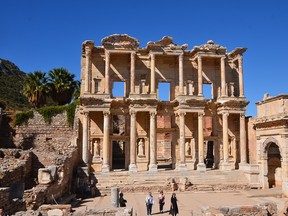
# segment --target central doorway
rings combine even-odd
[[[118,169],[125,169],[125,142],[123,141],[112,141],[112,168],[113,170]]]
[[[213,141],[208,141],[207,144],[206,158],[205,159],[206,168],[213,168],[214,162],[214,157],[213,148],[214,150],[213,146],[213,144],[214,146]]]

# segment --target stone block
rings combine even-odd
[[[53,179],[51,175],[51,170],[48,168],[40,168],[38,171],[38,180],[39,184],[49,184],[51,183]]]

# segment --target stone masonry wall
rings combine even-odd
[[[11,184],[15,183],[24,182],[26,177],[30,172],[31,170],[32,156],[32,152],[30,151],[22,151],[18,149],[0,149],[1,152],[4,157],[2,159],[0,156],[0,187],[9,187]]]

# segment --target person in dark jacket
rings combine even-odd
[[[119,203],[120,207],[126,207],[126,203],[128,201],[124,199],[123,194],[124,193],[120,193],[119,196]]]
[[[171,200],[170,213],[172,216],[176,216],[179,212],[177,202],[178,201],[176,195],[176,193],[174,192],[171,197]]]

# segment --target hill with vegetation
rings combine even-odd
[[[30,106],[27,99],[22,93],[24,79],[26,75],[23,71],[22,71],[13,63],[7,60],[1,59],[0,57],[0,106],[1,108],[5,108],[8,110],[12,109],[13,110],[22,110]]]

